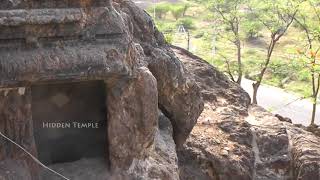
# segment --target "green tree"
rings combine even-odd
[[[304,65],[307,69],[311,76],[312,92],[311,99],[312,97],[313,107],[311,121],[310,126],[313,126],[315,122],[317,105],[317,100],[319,92],[320,82],[320,55],[319,51],[320,49],[319,45],[320,37],[320,28],[319,30],[320,22],[320,11],[317,5],[318,2],[314,0],[308,0],[303,3],[303,9],[299,12],[297,14],[294,19],[303,31],[306,37],[307,42],[305,48],[301,50],[302,49],[297,50]]]
[[[245,16],[244,21],[242,24],[243,30],[247,39],[251,39],[258,38],[260,32],[263,28],[263,25],[257,21],[256,20],[255,15],[249,11],[247,11]]]
[[[252,3],[250,7],[251,12],[255,14],[256,19],[262,24],[264,25],[269,32],[270,38],[269,44],[267,50],[267,54],[263,65],[258,76],[256,81],[252,84],[253,88],[253,98],[252,103],[257,105],[257,93],[263,79],[272,57],[273,52],[276,46],[279,41],[287,31],[291,25],[297,13],[300,2],[293,0],[272,0],[274,1],[266,0],[252,0]]]
[[[242,42],[240,34],[240,27],[244,17],[245,11],[245,4],[248,0],[213,0],[209,2],[209,6],[213,12],[217,14],[220,19],[220,23],[221,21],[223,26],[224,25],[227,32],[223,32],[224,36],[224,37],[235,45],[237,50],[236,55],[237,53],[237,76],[238,76],[236,81],[229,69],[228,70],[232,80],[238,82],[236,83],[241,84],[243,74],[242,53]]]
[[[191,4],[187,2],[182,4],[183,6],[183,17],[187,16],[186,15],[187,10],[191,7]]]
[[[154,6],[156,7],[150,7],[148,10],[149,13],[153,13],[155,10],[155,16],[157,16],[153,18],[161,19],[165,18],[165,16],[171,9],[172,4],[171,6],[171,4],[166,2],[161,2],[163,3],[159,3]]]
[[[175,5],[171,7],[171,12],[174,18],[177,20],[182,17],[184,16],[185,11],[186,11],[184,6],[182,5]]]
[[[179,20],[177,24],[178,25],[182,25],[185,29],[190,30],[195,29],[195,27],[193,19],[189,18],[183,18]]]

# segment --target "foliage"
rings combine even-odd
[[[186,10],[185,11],[185,6],[179,4],[179,5],[172,6],[171,8],[171,12],[173,16],[175,19],[176,20],[177,20],[182,17],[183,17]]]
[[[298,11],[299,3],[295,0],[275,0],[271,1],[267,0],[252,0],[252,4],[250,7],[251,12],[253,13],[260,23],[262,23],[268,30],[270,34],[270,39],[264,64],[261,69],[257,81],[253,85],[253,96],[252,103],[257,105],[257,96],[258,90],[262,82],[271,61],[274,50],[279,41],[285,34],[291,25]]]
[[[169,12],[161,19],[157,19],[156,23],[160,31],[164,32],[166,38],[175,45],[186,47],[186,42],[185,37],[175,33],[178,25],[182,19],[188,18],[193,21],[193,28],[191,31],[191,51],[197,55],[205,59],[216,66],[222,71],[227,72],[227,67],[224,59],[219,55],[222,54],[230,60],[231,70],[235,75],[237,66],[236,59],[236,48],[233,43],[227,40],[233,38],[232,32],[226,26],[228,25],[216,20],[220,19],[217,13],[213,13],[212,8],[212,4],[215,0],[187,0],[191,5],[187,11],[186,15],[177,21]],[[310,71],[304,67],[301,60],[292,60],[297,58],[297,49],[306,50],[307,38],[304,34],[302,29],[299,24],[295,22],[295,26],[289,28],[275,47],[271,62],[264,78],[262,82],[284,88],[287,90],[292,91],[304,96],[310,96],[312,90]],[[265,62],[267,50],[270,40],[270,31],[257,17],[255,11],[262,8],[255,5],[254,0],[247,0],[243,6],[247,11],[243,12],[240,27],[240,36],[242,43],[243,74],[247,77],[257,81],[258,75]],[[302,14],[308,16],[307,20],[313,21],[317,28],[317,19],[311,13],[312,8],[305,4],[302,4],[297,18]],[[220,35],[216,37],[216,43],[213,45],[214,32],[218,32]],[[315,49],[320,46],[318,39],[314,45]],[[211,54],[214,46],[216,50],[216,55]],[[172,6],[177,6],[175,2]]]
[[[164,33],[165,39],[168,44],[172,44],[173,42],[173,40],[174,38],[172,33],[166,33],[165,34]]]
[[[213,13],[217,14],[218,17],[220,17],[218,21],[220,22],[219,24],[222,29],[218,34],[235,45],[237,49],[236,48],[237,58],[237,63],[233,64],[226,61],[229,75],[231,80],[241,84],[242,77],[243,73],[242,54],[242,50],[241,46],[242,42],[241,33],[240,27],[243,21],[243,19],[246,13],[245,7],[245,3],[248,0],[215,0],[207,2]],[[236,72],[238,78],[235,81],[235,77],[232,75]],[[233,71],[234,66],[237,66],[237,71]]]
[[[190,30],[194,29],[195,27],[193,19],[189,18],[182,18],[184,19],[179,19],[179,20],[177,24],[177,25],[181,25],[184,26],[185,29]]]
[[[166,2],[162,2],[155,5],[157,6],[154,7],[150,7],[148,10],[149,13],[153,13],[155,10],[155,14],[157,19],[161,19],[165,18],[166,14],[171,10],[172,5],[169,3]]]
[[[182,4],[184,8],[183,15],[183,17],[185,17],[188,10],[191,6],[191,4],[187,2]]]
[[[175,30],[177,25],[176,22],[170,22],[156,21],[156,25],[158,29],[162,32],[167,33],[171,33]]]
[[[308,70],[311,77],[312,90],[311,88],[312,95],[311,95],[313,103],[313,108],[311,121],[310,125],[314,125],[317,105],[317,101],[319,93],[320,87],[320,55],[319,50],[320,52],[320,46],[315,43],[319,43],[320,37],[319,29],[320,19],[320,11],[318,7],[318,2],[313,0],[308,0],[303,3],[306,8],[297,14],[295,20],[300,26],[307,38],[307,45],[305,50],[297,49],[297,53],[300,55],[300,59],[304,65],[304,66]]]
[[[280,34],[284,32],[289,27],[287,27],[289,23],[296,14],[298,10],[300,3],[298,0],[272,0],[274,1],[266,0],[252,0],[250,4],[250,10],[254,13],[254,17],[261,23],[272,33],[276,34]]]
[[[247,12],[247,13],[242,24],[242,28],[244,32],[246,40],[247,39],[254,39],[259,37],[259,33],[262,31],[263,27],[263,25],[259,22],[256,19],[255,14],[251,12]]]
[[[185,3],[177,3],[171,6],[170,10],[172,15],[175,19],[176,20],[180,19],[181,18],[186,16],[187,11],[191,6],[191,4],[187,2],[183,2]]]

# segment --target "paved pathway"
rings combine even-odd
[[[266,85],[262,85],[259,90],[258,95],[258,103],[265,108],[275,114],[279,114],[283,116],[288,117],[292,119],[294,123],[298,124],[309,125],[310,123],[312,108],[312,103],[308,100],[300,100],[296,101],[299,97],[299,96],[286,92],[282,89]],[[145,8],[151,5],[155,0],[133,0],[139,7]],[[244,80],[242,84],[243,87],[250,95],[252,98],[252,81],[248,80]],[[320,125],[320,104],[317,112],[316,123]],[[179,0],[156,0],[156,2],[168,1],[169,2],[176,2]]]
[[[258,104],[275,114],[279,114],[283,116],[291,118],[294,123],[298,124],[309,125],[310,123],[312,109],[312,105],[311,101],[307,100],[296,100],[300,97],[298,96],[287,92],[282,89],[275,87],[266,85],[262,85],[259,89],[258,96]],[[242,86],[250,95],[252,98],[252,81],[248,80],[243,80]],[[320,104],[318,108],[316,115],[316,124],[320,124]]]

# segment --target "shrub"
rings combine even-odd
[[[187,10],[191,7],[191,4],[189,3],[184,3],[182,4],[183,8],[183,17],[187,15],[186,14]]]
[[[182,18],[184,19],[180,19],[177,24],[177,25],[181,25],[185,27],[184,28],[187,30],[190,30],[195,28],[194,23],[194,21],[190,18]]]
[[[180,5],[176,5],[171,7],[171,12],[174,18],[177,20],[182,17],[184,16],[184,12],[185,10],[184,6]]]
[[[172,23],[166,22],[156,21],[156,25],[159,30],[159,31],[167,33],[169,33],[173,32],[176,28],[177,24],[176,23]]]
[[[156,18],[160,19],[165,18],[165,16],[171,9],[171,4],[166,2],[161,2],[163,3],[158,3],[155,7],[155,9],[154,8],[153,6],[148,9],[149,14],[150,13],[153,13],[154,11],[155,10],[155,11]]]
[[[173,34],[171,33],[164,33],[165,40],[168,44],[172,44],[174,39],[173,36]]]

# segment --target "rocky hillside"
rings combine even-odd
[[[229,81],[227,77],[203,60],[178,47],[172,47],[176,54],[183,63],[188,71],[192,74],[201,90],[202,97],[205,102],[205,107],[187,141],[183,149],[178,151],[180,174],[180,178],[188,180],[194,179],[213,180],[246,180],[250,179],[259,180],[280,180],[284,179],[291,180],[316,180],[320,179],[320,138],[311,133],[306,131],[287,122],[283,122],[262,108],[255,106],[249,106],[250,99],[247,93],[242,90],[237,84]]]
[[[171,171],[170,179],[183,179],[233,180],[244,180],[253,179],[258,180],[283,179],[316,180],[320,179],[320,139],[312,134],[289,123],[281,121],[260,107],[250,106],[250,98],[246,92],[236,84],[228,80],[226,76],[200,58],[178,47],[169,48],[164,41],[162,34],[158,32],[149,16],[128,1],[118,1],[121,7],[128,12],[126,8],[130,9],[133,26],[133,32],[136,42],[140,43],[148,59],[150,71],[161,79],[167,79],[179,77],[171,70],[178,71],[167,62],[161,63],[166,57],[172,57],[171,61],[178,60],[175,66],[184,71],[184,77],[189,82],[195,81],[200,90],[200,95],[204,102],[204,109],[182,149],[178,144],[177,154],[178,160],[179,178]],[[169,80],[164,80],[157,86],[165,92],[172,88]],[[180,106],[180,110],[185,111],[183,106],[187,106],[195,100],[172,102]],[[168,95],[164,93],[159,93],[160,103],[162,98]],[[166,113],[172,111],[169,109],[161,109]],[[178,61],[183,63],[183,67],[179,67]],[[168,146],[164,141],[161,147]],[[177,125],[172,122],[173,128]],[[195,114],[189,110],[190,115]],[[184,94],[186,99],[188,94]],[[167,117],[171,119],[172,115]],[[165,73],[169,70],[169,74]]]
[[[215,68],[200,58],[182,49],[168,45],[148,14],[139,8],[131,0],[93,0],[35,1],[5,0],[0,7],[0,26],[6,30],[0,32],[0,130],[19,143],[36,157],[37,151],[33,135],[33,123],[31,106],[32,92],[30,85],[48,83],[101,80],[106,85],[107,122],[107,139],[105,156],[99,159],[85,158],[73,162],[50,164],[51,168],[71,179],[81,180],[130,179],[157,180],[248,180],[320,180],[320,139],[312,134],[287,122],[283,122],[260,107],[251,106],[248,94]],[[38,164],[13,144],[1,139],[0,146],[0,179],[19,180],[55,180],[61,178]]]

